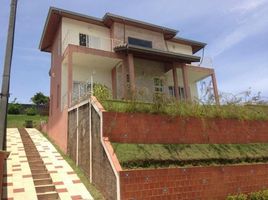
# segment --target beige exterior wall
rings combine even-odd
[[[92,74],[94,83],[100,83],[106,85],[111,91],[112,87],[111,71],[110,69],[99,66],[99,67],[90,66],[90,63],[87,67],[86,65],[81,66],[73,65],[73,81],[84,82],[89,81]]]
[[[136,27],[128,25],[125,25],[125,41],[127,42],[128,37],[134,37],[140,39],[152,41],[153,48],[157,49],[166,50],[167,50],[163,34],[158,32],[151,31],[149,30]],[[115,22],[113,25],[113,32],[114,38],[116,38],[118,40],[124,41],[124,25],[120,23]]]
[[[190,55],[194,54],[192,52],[192,47],[190,45],[186,45],[173,42],[167,41],[168,50],[172,52],[185,54]]]
[[[110,29],[105,27],[100,26],[79,21],[67,18],[62,18],[62,45],[63,53],[65,52],[64,51],[68,45],[69,44],[79,45],[79,33],[81,33],[89,35],[100,39],[100,45],[98,49],[99,49],[107,51],[111,51]]]

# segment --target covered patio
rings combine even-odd
[[[198,99],[198,93],[196,83],[208,77],[211,77],[215,99],[215,103],[219,103],[219,99],[215,74],[214,69],[191,65],[191,62],[200,62],[200,57],[193,55],[189,55],[141,47],[133,45],[125,45],[114,48],[116,53],[126,55],[120,67],[114,68],[117,70],[115,78],[118,80],[113,81],[120,85],[123,87],[117,89],[117,93],[114,92],[114,98],[122,98],[127,99],[129,91],[133,94],[138,92],[142,89],[147,90],[147,95],[151,95],[156,92],[161,92],[173,96],[179,100],[194,101],[192,100]],[[146,98],[150,101],[153,98]]]

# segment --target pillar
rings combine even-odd
[[[179,99],[178,82],[177,69],[174,65],[172,69],[173,75],[174,87],[174,91],[176,99]]]
[[[216,78],[214,70],[213,73],[211,75],[213,87],[214,95],[216,104],[220,104],[218,91]]]
[[[187,65],[183,65],[182,68],[182,72],[183,80],[184,88],[185,98],[187,101],[191,101],[191,95],[189,83],[189,69]]]
[[[72,100],[73,79],[73,73],[72,58],[72,51],[69,49],[67,61],[68,65],[68,89],[67,87],[68,95],[68,107],[71,106]]]
[[[134,61],[133,54],[129,54],[127,55],[128,67],[129,75],[130,87],[131,93],[134,94],[135,90],[135,76]]]
[[[117,83],[116,70],[116,66],[112,69],[111,73],[112,79],[112,94],[114,99],[118,98],[117,97]]]

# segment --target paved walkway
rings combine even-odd
[[[79,178],[73,170],[57,151],[54,147],[38,130],[34,129],[26,129],[35,145],[51,177],[54,184],[59,195],[60,199],[64,200],[75,199],[86,199],[90,200],[93,199],[89,192],[88,192],[86,188],[81,182]],[[35,188],[31,172],[20,135],[18,129],[13,129],[9,128],[7,131],[7,151],[11,152],[9,157],[7,161],[7,165],[3,183],[4,198],[12,200],[24,200],[29,199],[33,200],[37,199]]]

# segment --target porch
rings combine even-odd
[[[214,98],[216,103],[219,103],[215,74],[213,69],[196,66],[186,63],[191,63],[190,61],[174,58],[168,58],[154,55],[149,57],[145,54],[121,53],[110,52],[73,45],[69,45],[65,54],[62,66],[62,75],[61,98],[62,106],[66,105],[70,106],[82,96],[89,93],[91,86],[91,77],[94,83],[99,83],[106,86],[111,92],[114,99],[128,99],[135,93],[135,99],[146,102],[152,102],[155,94],[160,93],[170,97],[174,97],[179,100],[194,101],[198,101],[200,94],[198,90],[198,83],[206,78],[210,78],[213,85]]]

